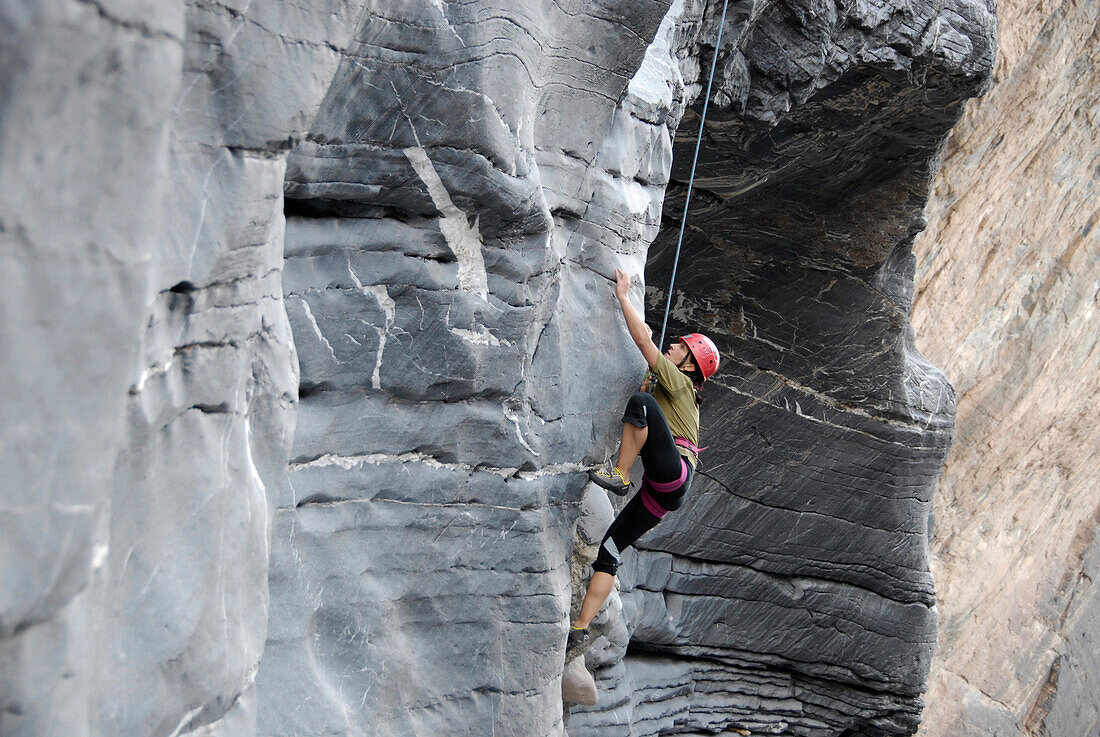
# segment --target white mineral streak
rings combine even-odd
[[[347,262],[348,272],[359,291],[365,295],[372,297],[383,312],[385,320],[384,326],[374,326],[378,336],[378,343],[376,361],[372,375],[372,388],[381,390],[381,381],[380,374],[387,337],[394,321],[396,310],[396,304],[389,294],[385,285],[374,285],[365,288],[351,265],[349,254]]]
[[[374,296],[385,317],[385,325],[381,327],[376,327],[379,340],[378,344],[376,362],[372,375],[372,388],[381,390],[381,380],[380,375],[386,341],[389,331],[393,324],[395,315],[395,302],[390,296],[385,285],[376,285],[364,290]]]
[[[0,516],[15,515],[32,515],[39,514],[46,510],[59,513],[76,515],[93,513],[98,510],[96,505],[84,503],[73,503],[54,501],[45,501],[19,505],[5,506],[0,511]]]
[[[530,410],[530,406],[522,407],[518,407],[506,400],[503,405],[503,411],[506,418],[514,425],[517,438],[521,445],[536,456],[542,455],[536,449],[531,446],[525,437],[521,427],[521,421],[526,421],[529,428],[530,424],[529,419],[533,414]]]
[[[628,93],[648,103],[659,106],[663,109],[671,109],[673,104],[673,90],[682,88],[683,82],[679,66],[669,43],[675,26],[683,12],[683,0],[674,0],[668,12],[663,19],[654,39],[647,49],[642,64],[628,85]]]
[[[338,360],[332,346],[323,334],[316,320],[313,315],[308,302],[304,299],[298,299],[301,305],[304,313],[308,319],[313,331],[317,337],[324,345],[334,360]]]
[[[491,333],[483,324],[477,331],[462,328],[452,327],[448,328],[451,333],[474,345],[486,345],[496,347],[506,344],[511,345],[510,341],[503,341]]]
[[[143,370],[138,380],[130,389],[130,394],[139,394],[144,390],[146,382],[150,379],[165,373],[170,369],[173,363],[173,357],[170,357],[164,361],[152,364]]]
[[[178,737],[182,731],[191,721],[195,717],[202,711],[202,707],[196,707],[189,711],[184,715],[171,733],[169,737]]]
[[[575,462],[552,464],[534,471],[520,471],[516,468],[503,468],[462,463],[445,463],[419,451],[400,454],[385,454],[381,453],[354,455],[327,454],[311,460],[289,464],[289,471],[294,472],[310,469],[334,467],[350,470],[366,464],[375,465],[417,463],[433,468],[445,469],[464,473],[487,472],[506,478],[516,478],[524,480],[533,480],[547,477],[587,471],[588,466]]]
[[[477,217],[471,225],[465,214],[453,204],[446,188],[426,152],[423,148],[409,147],[404,149],[404,153],[427,188],[433,202],[442,214],[438,225],[459,263],[458,282],[460,288],[485,300],[488,296],[487,277],[481,249],[483,244],[479,231]]]
[[[262,499],[266,493],[266,488],[255,464],[251,450],[251,422],[250,418],[246,416],[244,425],[245,431],[245,455],[251,479],[256,488],[259,492]]]
[[[92,569],[96,570],[100,569],[106,560],[109,554],[109,544],[99,543],[93,548]]]
[[[244,423],[244,454],[252,484],[251,494],[246,501],[249,521],[251,520],[253,511],[258,509],[262,514],[262,520],[253,528],[265,531],[259,538],[262,542],[265,556],[269,556],[269,537],[267,533],[269,521],[267,498],[267,488],[257,467],[253,456],[252,447],[251,417],[246,415]],[[252,667],[252,677],[254,677],[258,664]]]

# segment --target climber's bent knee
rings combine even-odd
[[[636,392],[628,400],[622,421],[639,428],[647,428],[649,423],[649,415],[656,411],[660,411],[659,406],[651,394],[644,392]]]
[[[621,555],[613,539],[608,536],[601,545],[598,551],[597,557],[592,566],[594,571],[601,572],[614,576],[621,562]]]

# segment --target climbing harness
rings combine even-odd
[[[674,492],[684,485],[688,475],[688,466],[687,461],[681,458],[681,472],[678,479],[668,482],[654,482],[643,473],[640,493],[643,505],[653,516],[660,519],[671,510],[666,509],[654,495],[654,491],[658,495]]]
[[[664,343],[676,275],[687,219],[688,212],[704,126],[713,82],[716,70],[716,64],[722,37],[728,5],[728,0],[724,0],[722,15],[719,27],[704,103],[687,191],[679,235],[669,287],[668,297],[662,325],[660,340],[657,345],[663,347]]]
[[[699,447],[686,438],[675,436],[674,441],[676,445],[684,448],[694,453],[697,458],[702,451],[706,449],[707,446]]]

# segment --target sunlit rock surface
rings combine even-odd
[[[289,498],[282,501],[272,638],[260,677],[261,695],[291,670],[312,673],[305,707],[278,697],[261,714],[261,732],[337,729],[341,719],[380,714],[384,723],[425,730],[478,712],[499,730],[538,734],[560,728],[550,711],[566,598],[564,544],[541,509],[523,518],[524,499],[548,489],[548,505],[576,502],[580,482],[569,463],[593,453],[582,437],[606,437],[617,413],[603,391],[616,380],[591,349],[604,345],[592,323],[622,340],[605,285],[577,264],[608,273],[618,250],[653,233],[652,191],[637,192],[643,207],[630,225],[630,182],[663,183],[669,160],[659,145],[699,90],[706,38],[715,36],[715,8],[676,4],[606,129],[577,118],[553,151],[545,138],[555,126],[522,104],[540,95],[480,91],[494,100],[495,114],[453,68],[472,43],[458,18],[368,23],[360,60],[339,73],[307,142],[292,156],[288,177],[287,298],[302,361],[303,396]],[[920,227],[935,154],[966,98],[981,89],[992,63],[993,15],[987,6],[830,9],[762,3],[734,9],[723,53],[711,138],[702,163],[697,215],[675,301],[674,328],[694,324],[718,336],[729,365],[706,405],[713,448],[691,504],[656,531],[623,579],[622,622],[589,663],[603,673],[603,698],[593,709],[573,709],[570,734],[737,727],[812,734],[913,732],[935,637],[934,590],[927,560],[931,491],[949,442],[954,399],[944,378],[915,352],[909,329],[913,236]],[[648,274],[659,284],[670,261],[668,236],[660,240]],[[491,570],[519,579],[485,599],[479,588]],[[515,570],[517,551],[539,553],[534,580]],[[510,628],[514,597],[527,598],[528,628]],[[557,183],[570,168],[584,195],[565,200]],[[517,650],[535,665],[526,673],[493,657]],[[417,656],[441,638],[448,644],[429,670]],[[479,534],[518,515],[521,524],[499,539]],[[478,79],[493,81],[513,62],[494,59]],[[466,95],[469,113],[456,119],[446,101]],[[543,283],[552,283],[555,317],[545,311]],[[425,45],[437,46],[445,61],[424,63]],[[463,129],[480,126],[485,135],[462,144]],[[564,373],[547,372],[541,363],[548,351]]]
[[[597,538],[582,472],[614,450],[622,404],[643,367],[623,328],[609,278],[617,266],[638,275],[635,300],[660,315],[720,6],[698,2],[338,2],[301,6],[272,1],[236,5],[85,3],[0,9],[0,121],[3,373],[14,399],[4,406],[5,479],[0,517],[0,732],[6,735],[652,734],[736,729],[805,735],[908,734],[915,729],[936,628],[927,541],[931,491],[949,442],[954,396],[943,377],[911,342],[912,236],[918,231],[938,145],[992,66],[993,11],[984,3],[758,1],[731,3],[670,330],[705,329],[723,348],[724,371],[706,391],[704,472],[687,504],[632,552],[586,659],[602,692],[596,706],[563,711],[560,684],[576,552]]]
[[[252,8],[166,2],[142,5],[110,1],[9,4],[0,9],[0,233],[3,283],[0,364],[10,397],[3,405],[5,464],[0,515],[0,729],[3,735],[242,735],[255,731],[255,677],[268,626],[267,586],[272,506],[289,457],[298,369],[282,295],[283,233],[282,195],[286,152],[311,120],[350,34],[343,26],[362,11],[350,5],[308,11],[275,2]]]
[[[631,356],[609,277],[619,265],[639,275],[638,302],[646,247],[656,234],[672,148],[667,130],[622,119],[616,107],[668,8],[663,3],[543,4],[412,5],[396,15],[385,3],[369,11],[353,51],[343,59],[306,141],[290,156],[286,188],[286,301],[301,362],[301,396],[288,492],[277,500],[270,639],[259,675],[259,733],[266,735],[317,735],[337,733],[550,735],[562,733],[561,683],[573,524],[588,465],[601,459],[641,359]],[[625,149],[618,159],[606,152],[605,139]]]
[[[1097,478],[1100,401],[1100,228],[1100,138],[1097,133],[1100,87],[1100,6],[1092,2],[1041,3],[1030,0],[1004,0],[999,7],[1002,29],[994,87],[972,106],[950,139],[928,211],[930,226],[917,242],[920,266],[914,320],[921,349],[947,372],[959,392],[957,437],[937,493],[933,567],[940,593],[940,652],[933,664],[923,736],[1092,735],[1100,731],[1100,593],[1097,588],[1100,512]]]
[[[4,462],[0,477],[0,733],[16,735],[86,735],[96,714],[92,696],[105,611],[90,585],[103,579],[110,551],[112,484],[117,458],[128,442],[127,389],[138,378],[146,304],[154,289],[148,251],[160,232],[159,208],[167,187],[167,125],[180,74],[182,22],[163,3],[113,17],[86,4],[28,4],[0,7],[0,319],[0,370],[7,394],[0,408]],[[117,104],[128,94],[143,104]],[[104,171],[118,176],[105,185]]]

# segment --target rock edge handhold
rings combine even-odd
[[[583,656],[578,656],[568,661],[565,666],[562,677],[561,689],[563,702],[571,704],[595,705],[598,699],[594,678],[585,666]]]

